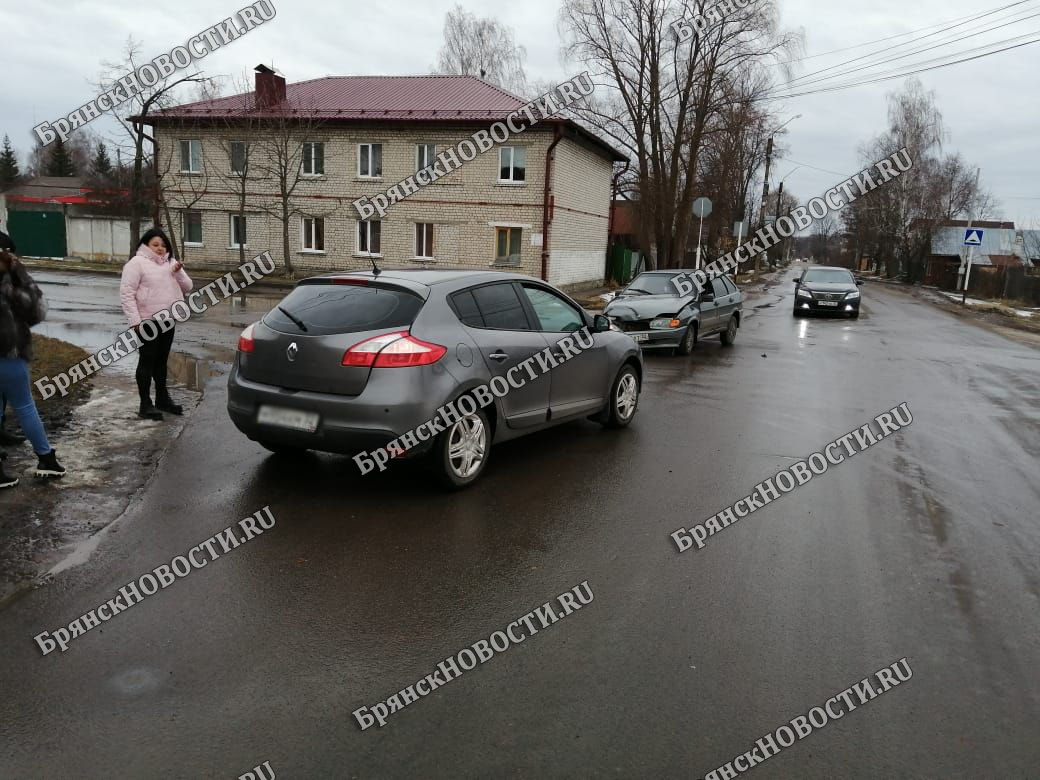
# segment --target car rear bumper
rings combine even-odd
[[[228,380],[228,413],[235,426],[250,439],[286,446],[349,455],[380,448],[435,417],[441,403],[419,399],[448,397],[455,385],[453,377],[442,389],[445,395],[432,392],[429,386],[422,392],[415,392],[415,383],[398,374],[400,381],[379,381],[374,375],[363,393],[355,397],[306,391],[296,391],[249,380],[241,376],[237,359]],[[318,414],[317,429],[312,432],[258,422],[258,411],[263,405]],[[418,444],[406,456],[422,454],[432,446],[432,439]],[[404,372],[412,369],[381,369],[385,371]]]

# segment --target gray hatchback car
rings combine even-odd
[[[677,277],[693,272],[680,270],[646,272],[639,275],[609,303],[604,313],[616,327],[632,336],[645,349],[669,349],[681,355],[690,355],[699,340],[718,334],[724,346],[733,345],[743,317],[743,295],[728,276],[720,276],[709,280],[698,297],[695,291],[683,296],[673,282]]]
[[[433,420],[441,407],[500,377],[511,381],[509,392],[409,450],[403,457],[425,456],[449,487],[463,487],[477,479],[487,463],[490,445],[586,416],[613,428],[627,426],[636,414],[643,373],[641,350],[631,338],[613,329],[606,317],[591,315],[558,290],[538,279],[510,273],[461,270],[385,270],[320,276],[301,281],[281,303],[243,332],[229,380],[228,412],[237,429],[269,450],[281,453],[310,449],[345,454],[374,450]],[[592,346],[543,371],[520,365],[548,349],[557,358],[563,358],[559,341],[587,327]]]

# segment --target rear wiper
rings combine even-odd
[[[287,316],[292,322],[304,332],[307,332],[308,330],[305,324],[299,319],[286,309],[279,305],[277,309]]]
[[[623,294],[639,293],[638,294],[650,295],[651,293],[649,291],[641,289],[630,289],[625,291]]]

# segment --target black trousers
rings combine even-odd
[[[138,350],[139,360],[136,372],[136,379],[140,396],[142,402],[150,402],[150,387],[153,380],[156,388],[156,403],[168,397],[167,386],[167,364],[174,337],[175,328],[171,328],[167,333],[159,333],[156,339],[149,342],[144,342]]]

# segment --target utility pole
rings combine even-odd
[[[763,194],[760,215],[759,229],[764,228],[769,191],[769,178],[774,142],[772,134],[768,140],[766,149],[765,174],[763,189]],[[754,271],[757,276],[760,264],[759,259],[760,255],[756,255],[754,261]]]
[[[970,275],[974,252],[974,246],[969,246],[967,262],[964,274],[964,281],[962,299],[962,305],[966,305],[966,298],[970,279]],[[971,214],[969,218],[968,230],[972,229],[975,218],[978,190],[981,173],[981,168],[977,168],[975,184],[975,188],[972,194],[972,203]]]
[[[778,220],[780,216],[781,205],[784,186],[784,180],[782,179],[779,184],[776,202],[776,209],[774,213],[774,219]],[[782,253],[782,249],[778,247],[777,252],[777,263],[779,264]],[[777,223],[774,221],[774,226]]]

